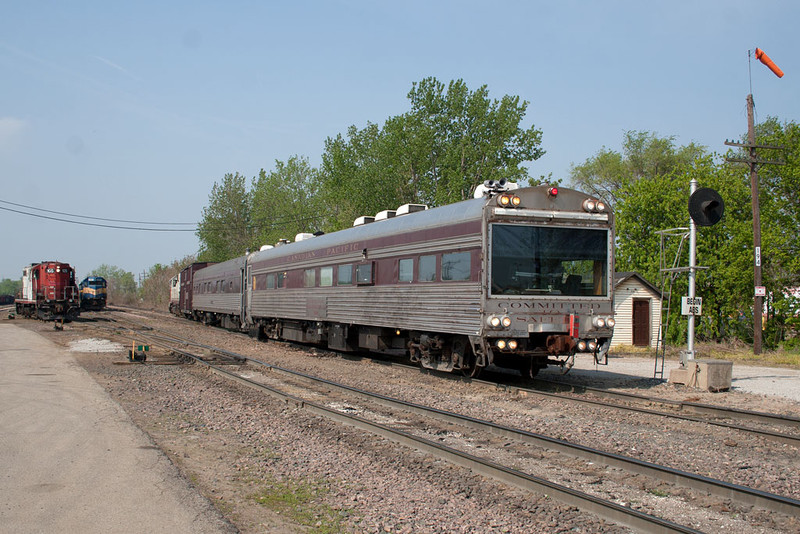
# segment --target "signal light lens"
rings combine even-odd
[[[555,197],[558,195],[558,191],[559,192],[557,187],[550,187],[548,190],[548,196]]]

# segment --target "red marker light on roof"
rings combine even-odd
[[[556,187],[550,187],[548,190],[548,196],[556,197],[558,194],[558,188]]]

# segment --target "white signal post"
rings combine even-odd
[[[688,297],[692,303],[696,296],[696,248],[697,230],[695,220],[690,216],[690,227],[689,262],[688,285]],[[688,362],[695,360],[694,340],[695,334],[695,315],[692,314],[688,316],[687,341],[687,350],[682,355],[682,366],[686,366]],[[698,182],[693,178],[690,182],[690,196],[697,190]]]

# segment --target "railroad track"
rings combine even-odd
[[[708,493],[722,500],[730,499],[739,503],[793,516],[800,515],[800,501],[647,462],[570,443],[562,440],[400,400],[276,366],[253,358],[170,335],[164,335],[148,327],[134,335],[137,339],[150,338],[150,342],[178,354],[183,358],[206,365],[212,372],[261,391],[315,414],[371,432],[398,443],[424,451],[487,476],[523,489],[547,494],[566,504],[574,506],[614,522],[647,532],[695,532],[692,528],[680,525],[562,485],[460,450],[401,427],[408,426],[378,422],[359,415],[363,410],[354,406],[353,397],[360,399],[373,410],[375,405],[425,418],[425,423],[415,423],[414,427],[432,427],[431,420],[506,440],[511,439],[520,444],[531,445],[598,464],[602,464],[678,486]],[[199,356],[187,349],[199,349],[219,355],[230,363],[249,363],[265,371],[264,380],[257,380],[213,362],[206,356]],[[450,427],[444,426],[438,432],[447,433]],[[393,415],[384,419],[407,419]],[[273,375],[281,375],[280,380],[275,380]]]
[[[761,437],[768,440],[800,447],[800,435],[778,431],[779,428],[800,428],[800,418],[786,415],[751,411],[700,403],[672,400],[614,391],[586,386],[580,386],[538,379],[520,382],[519,377],[504,375],[497,375],[495,380],[477,379],[422,368],[422,372],[433,374],[444,379],[477,384],[518,394],[531,395],[555,400],[629,412],[701,423],[726,428]],[[383,362],[390,366],[418,370],[420,368],[397,362]],[[724,420],[748,421],[760,424],[763,428],[757,428]],[[574,394],[585,394],[621,402],[611,403]],[[645,406],[659,405],[672,411],[659,411]],[[692,412],[695,416],[680,412]]]

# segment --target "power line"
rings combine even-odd
[[[93,223],[81,221],[76,221],[67,219],[48,216],[34,213],[30,213],[1,206],[0,205],[0,210],[4,210],[29,216],[62,222],[87,226],[120,229],[143,231],[170,232],[196,232],[195,228],[180,229],[160,228],[152,228],[125,226],[103,224],[99,223]],[[140,223],[144,225],[149,223]]]
[[[95,217],[50,210],[7,201],[0,199],[0,203],[2,203],[34,210],[39,211],[72,217],[79,218],[112,222],[153,225],[172,225],[170,226],[187,225],[196,226],[196,223],[183,223],[179,222],[175,223],[165,222],[154,222],[144,221],[124,220]]]
[[[150,228],[139,226],[127,226],[78,221],[23,211],[1,206],[0,210],[16,213],[33,217],[79,225],[94,227],[140,231],[165,232],[195,232],[201,229],[201,226],[197,226],[193,223],[172,223],[120,220],[78,215],[32,207],[7,201],[0,200],[0,203],[23,207],[40,211],[74,217],[82,217],[88,219],[115,222],[126,222],[143,225],[193,225],[193,228]],[[278,228],[289,222],[298,223],[313,223],[324,219],[323,217],[317,216],[298,218],[287,215],[279,218],[272,218],[269,223],[249,224],[245,226],[243,230],[273,229]],[[221,221],[216,224],[206,224],[204,229],[215,230],[227,224]]]

